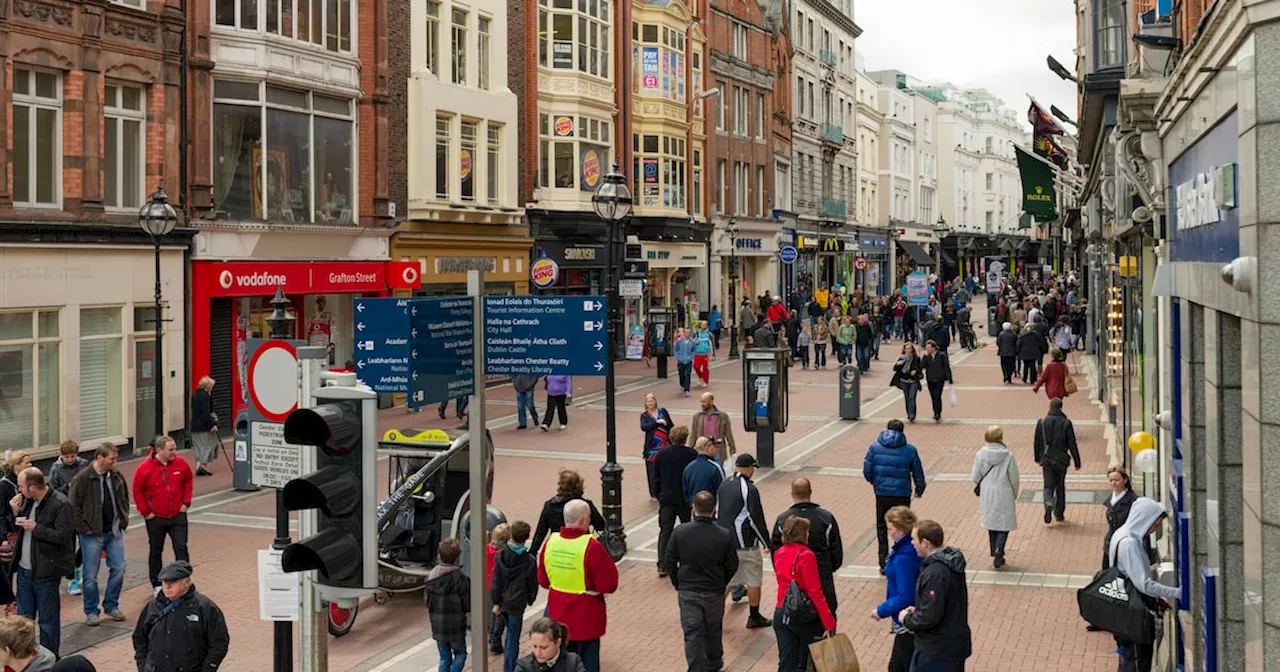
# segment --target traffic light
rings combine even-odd
[[[317,510],[317,533],[288,546],[283,550],[282,565],[285,572],[317,570],[317,584],[330,587],[372,590],[377,586],[376,502],[376,470],[375,401],[373,393],[357,388],[327,387],[316,391],[316,406],[293,411],[284,422],[284,438],[288,443],[315,447],[315,471],[286,483],[283,492],[284,507],[290,511]]]

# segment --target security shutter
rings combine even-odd
[[[216,382],[213,391],[213,409],[219,419],[219,433],[223,436],[228,436],[232,433],[234,424],[233,411],[233,379],[235,368],[233,299],[213,299],[210,306],[210,369],[209,374]]]
[[[102,439],[120,433],[120,418],[111,416],[119,412],[120,389],[110,389],[119,385],[123,371],[109,369],[120,367],[121,337],[87,340],[83,337],[120,333],[120,308],[96,309],[80,310],[80,407],[80,436],[84,440]]]

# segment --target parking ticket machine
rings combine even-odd
[[[744,422],[746,431],[756,433],[756,458],[762,467],[772,467],[774,460],[774,432],[785,432],[789,418],[787,348],[747,348],[743,353],[744,405]]]
[[[651,308],[649,314],[650,332],[647,336],[651,347],[651,354],[657,358],[657,378],[668,378],[667,367],[667,359],[672,355],[675,341],[675,310],[671,308]]]

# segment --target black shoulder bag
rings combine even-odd
[[[800,586],[797,571],[799,552],[793,562],[791,582],[783,598],[782,609],[783,614],[790,622],[800,624],[807,624],[818,620],[819,616],[816,606],[808,595]]]

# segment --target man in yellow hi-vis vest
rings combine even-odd
[[[603,595],[615,592],[618,588],[619,576],[616,565],[602,544],[589,533],[591,513],[590,505],[579,498],[566,503],[563,510],[564,526],[550,536],[542,548],[538,569],[539,584],[548,590],[547,613],[549,617],[567,625],[569,637],[568,649],[582,658],[587,672],[600,672],[600,640],[606,632],[606,607]]]

